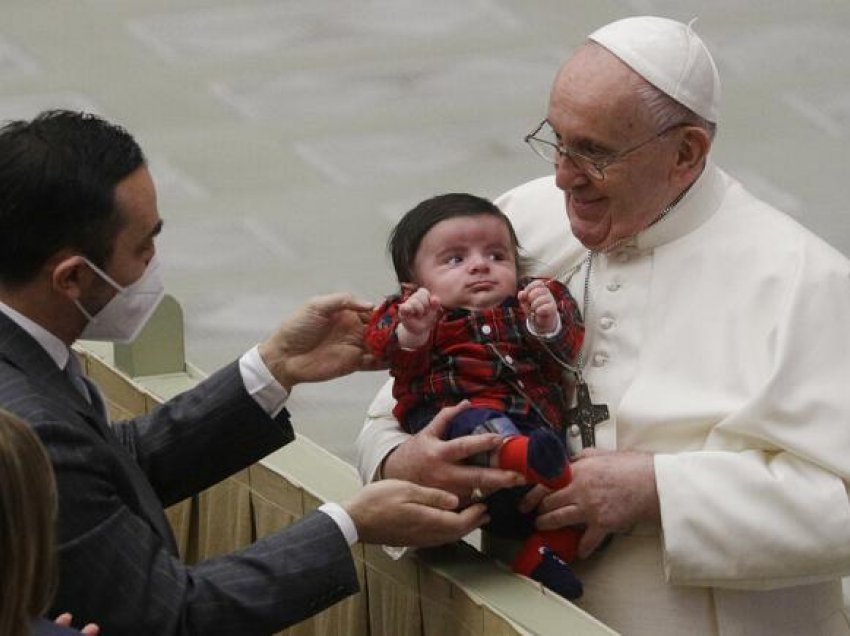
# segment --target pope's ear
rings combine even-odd
[[[50,277],[52,288],[70,299],[76,299],[80,298],[82,286],[87,284],[90,277],[90,269],[81,255],[77,254],[65,254],[59,253],[48,262],[47,266],[50,270]]]
[[[698,126],[688,126],[684,128],[684,133],[681,138],[678,148],[676,160],[676,170],[690,176],[694,171],[700,172],[711,146],[711,140],[706,130]]]

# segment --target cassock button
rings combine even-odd
[[[605,316],[607,317],[601,317],[599,323],[602,329],[607,330],[614,326],[615,322],[613,318]]]
[[[593,358],[593,365],[597,367],[602,367],[607,363],[608,359],[607,354],[603,353],[596,353]]]
[[[488,325],[483,325],[481,329],[482,333],[485,335],[490,335],[492,331],[492,328]]]
[[[618,282],[610,282],[606,285],[606,289],[610,292],[614,292],[618,291],[621,287],[621,284]]]

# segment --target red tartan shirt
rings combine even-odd
[[[508,298],[500,306],[485,310],[446,309],[433,330],[429,343],[415,350],[404,350],[399,345],[396,331],[399,324],[398,307],[410,294],[391,296],[373,312],[364,340],[371,353],[389,364],[394,381],[393,394],[397,403],[392,413],[405,427],[405,415],[413,409],[424,406],[436,409],[456,404],[466,397],[475,406],[489,408],[528,420],[541,418],[552,427],[560,430],[566,406],[562,386],[563,367],[552,356],[571,364],[580,351],[584,335],[584,329],[577,304],[564,285],[553,279],[543,279],[555,298],[561,322],[561,330],[552,338],[542,338],[529,333],[526,315],[515,297]],[[528,284],[532,278],[520,280],[520,289]]]

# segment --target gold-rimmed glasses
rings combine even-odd
[[[575,150],[562,143],[548,121],[544,119],[531,133],[525,136],[524,140],[538,156],[550,163],[556,164],[559,157],[569,158],[578,169],[594,179],[604,181],[606,168],[648,144],[676,129],[690,124],[683,122],[671,125],[639,143],[622,151],[613,154],[597,155],[592,156]]]

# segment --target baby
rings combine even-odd
[[[580,350],[584,333],[577,304],[563,285],[554,280],[521,278],[518,240],[508,218],[490,201],[468,194],[446,194],[423,201],[402,218],[390,235],[389,248],[402,293],[387,299],[373,314],[365,339],[371,352],[388,363],[394,379],[395,415],[407,432],[416,433],[429,423],[440,409],[468,399],[473,405],[456,416],[449,425],[449,439],[487,431],[500,433],[506,440],[485,461],[490,465],[523,473],[531,484],[540,483],[557,490],[571,481],[561,421],[566,406],[561,382],[564,364],[572,361]],[[582,586],[566,563],[574,558],[581,532],[573,528],[547,532],[534,530],[533,516],[520,514],[515,507],[528,487],[490,494],[487,501],[491,519],[490,532],[527,538],[512,568],[571,599],[581,596]]]

